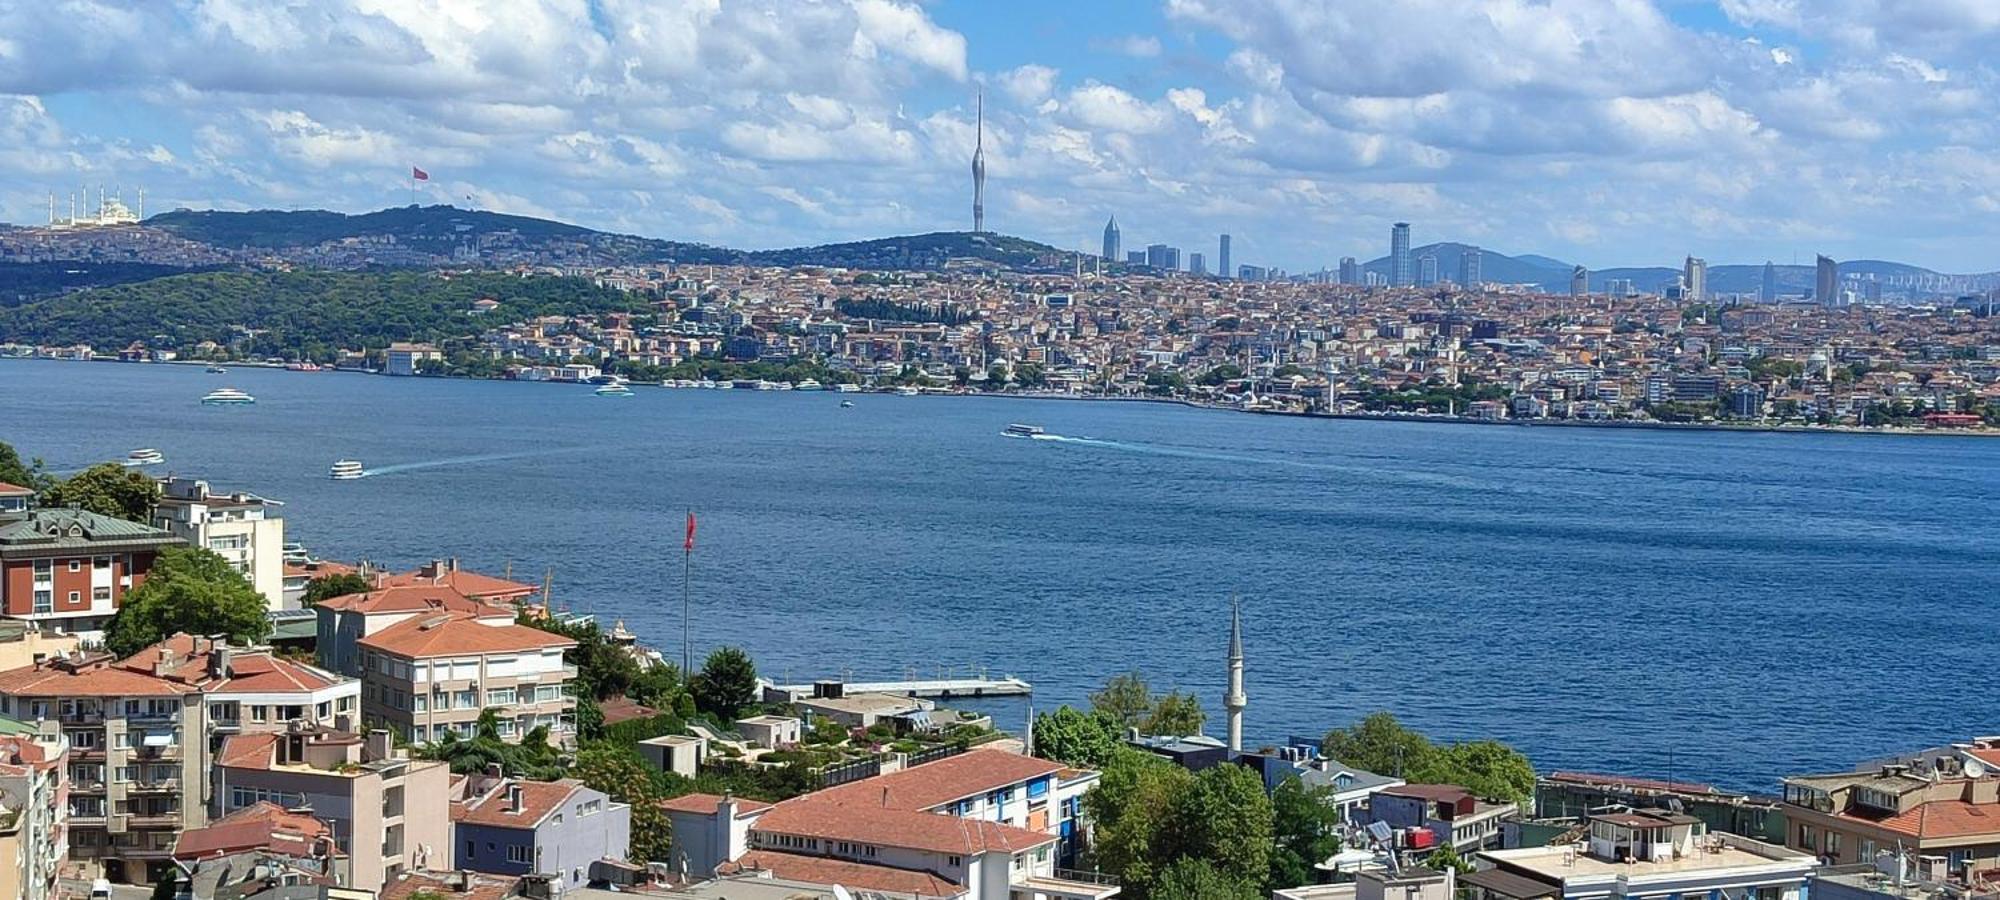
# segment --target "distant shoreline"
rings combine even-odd
[[[1680,423],[1638,420],[1520,419],[1493,419],[1409,413],[1335,413],[1247,408],[1186,398],[1147,396],[1105,396],[1052,392],[1021,392],[998,393],[920,388],[922,396],[958,396],[1016,400],[1145,403],[1176,405],[1196,409],[1301,419],[1442,424],[1449,425],[1535,427],[1820,435],[1833,434],[1896,437],[2000,437],[2000,428],[1987,427],[1956,429],[1766,424]],[[215,362],[196,360],[174,360],[162,362],[126,363],[130,365],[231,366],[288,372],[284,364],[257,361]],[[587,383],[433,375],[399,377],[560,385],[582,385]],[[78,360],[38,357],[3,357],[27,361],[120,363],[125,361],[108,358]],[[340,369],[328,366],[307,374],[333,373],[386,375],[376,370]],[[863,394],[893,394],[893,388],[864,388]],[[642,387],[664,387],[661,382],[629,381]],[[824,393],[839,394],[829,388]]]

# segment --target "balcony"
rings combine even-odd
[[[1021,898],[1040,894],[1053,900],[1103,900],[1119,895],[1121,888],[1116,877],[1095,872],[1057,869],[1050,875],[1026,875],[1011,883],[1013,897]]]
[[[169,780],[129,783],[126,787],[127,793],[145,793],[178,792],[182,786],[178,779],[169,779]]]
[[[126,816],[128,827],[133,829],[148,828],[177,828],[181,821],[181,813],[177,810],[149,810],[133,812]]]

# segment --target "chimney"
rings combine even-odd
[[[488,763],[485,769],[486,776],[497,780],[504,777],[504,771],[502,766],[499,762]]]
[[[163,677],[175,669],[175,655],[171,648],[162,646],[155,664],[153,674],[157,677]]]
[[[507,812],[512,813],[521,813],[523,806],[522,789],[518,783],[512,783],[507,786]]]
[[[393,744],[389,731],[385,729],[375,729],[368,732],[365,741],[365,748],[367,752],[368,761],[376,761],[390,759]]]
[[[228,678],[232,673],[233,653],[225,639],[211,642],[210,657],[210,670],[209,675],[214,678]]]

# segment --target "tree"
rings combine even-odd
[[[1350,766],[1380,774],[1400,776],[1428,765],[1435,749],[1423,735],[1402,725],[1389,712],[1375,712],[1350,728],[1331,730],[1322,740],[1322,754]]]
[[[1260,900],[1262,895],[1253,885],[1225,874],[1207,860],[1185,857],[1174,861],[1160,872],[1147,896],[1151,900]]]
[[[1326,787],[1307,787],[1299,778],[1291,777],[1280,783],[1271,795],[1274,846],[1270,862],[1269,887],[1286,888],[1313,883],[1315,875],[1312,867],[1337,853],[1342,846],[1337,830],[1342,823],[1339,810],[1331,802],[1331,789]]]
[[[312,607],[331,598],[370,591],[374,586],[367,578],[357,573],[343,573],[315,578],[309,582],[301,599],[302,607]]]
[[[631,809],[628,850],[628,860],[636,862],[667,861],[671,858],[671,824],[658,802],[666,796],[652,768],[632,750],[600,743],[590,745],[579,751],[569,774],[592,788],[603,792],[616,801],[629,804]]]
[[[1199,700],[1194,694],[1175,691],[1159,697],[1143,728],[1146,734],[1180,736],[1201,734],[1206,717]]]
[[[1194,774],[1154,756],[1128,748],[1118,748],[1104,767],[1098,785],[1084,796],[1084,804],[1095,829],[1092,860],[1100,870],[1118,876],[1130,895],[1144,897],[1162,868],[1172,860],[1168,828],[1182,796],[1192,790]]]
[[[1121,729],[1143,726],[1153,711],[1153,701],[1149,687],[1141,674],[1134,671],[1113,676],[1102,689],[1089,695],[1092,711],[1105,715]]]
[[[1175,799],[1169,823],[1169,854],[1206,861],[1230,880],[1259,887],[1269,875],[1269,855],[1273,845],[1273,807],[1260,775],[1246,767],[1226,763],[1205,769],[1195,777],[1192,789],[1181,792]]]
[[[1439,872],[1451,870],[1462,876],[1475,872],[1475,866],[1462,858],[1451,844],[1445,843],[1423,858],[1423,863],[1426,867]]]
[[[42,492],[39,505],[52,508],[75,507],[94,513],[141,523],[149,523],[162,493],[159,483],[142,472],[114,463],[103,463],[86,469],[66,480],[55,483]]]
[[[4,442],[0,442],[0,482],[33,489],[40,490],[46,486],[47,478],[39,458],[31,463],[24,463],[14,447]]]
[[[179,895],[179,870],[169,866],[163,873],[160,879],[155,882],[151,896],[151,900],[175,900]]]
[[[1376,712],[1351,728],[1331,730],[1322,741],[1322,753],[1349,765],[1384,774],[1399,775],[1412,783],[1457,784],[1484,798],[1525,804],[1532,797],[1535,779],[1533,767],[1525,755],[1503,743],[1489,740],[1472,741],[1454,745],[1436,745],[1419,733],[1400,724],[1390,713]]]
[[[1532,765],[1522,752],[1497,741],[1480,740],[1456,744],[1446,751],[1455,782],[1484,797],[1506,800],[1525,805],[1533,796],[1536,778]]]
[[[1035,718],[1033,732],[1034,745],[1031,751],[1034,755],[1069,765],[1090,768],[1101,768],[1122,744],[1117,725],[1102,713],[1085,713],[1065,705],[1050,713],[1040,713]]]
[[[692,691],[697,709],[727,721],[733,721],[743,709],[755,700],[757,689],[756,669],[749,655],[739,648],[722,647],[709,654],[700,673],[693,680]]]
[[[177,632],[226,635],[233,641],[250,644],[264,639],[269,630],[265,599],[230,563],[209,550],[191,547],[171,547],[161,550],[142,584],[128,592],[106,629],[106,647],[119,657],[129,656]]]

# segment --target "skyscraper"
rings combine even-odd
[[[1228,278],[1233,270],[1231,256],[1231,236],[1225,233],[1220,235],[1217,273],[1219,277]]]
[[[983,91],[977,95],[976,106],[976,133],[975,150],[972,160],[973,188],[973,233],[981,233],[985,231],[983,221],[983,195],[985,176],[985,166],[983,154]]]
[[[1349,285],[1357,285],[1361,283],[1360,271],[1358,263],[1355,257],[1348,256],[1340,258],[1338,279],[1340,284]]]
[[[1461,287],[1471,290],[1478,289],[1482,279],[1481,266],[1483,250],[1476,246],[1468,246],[1463,249],[1460,259],[1459,272],[1459,283]]]
[[[1705,302],[1708,296],[1706,288],[1706,263],[1704,259],[1689,256],[1685,259],[1683,277],[1684,299],[1692,303]]]
[[[1126,252],[1125,257],[1127,263],[1131,265],[1143,265],[1147,264],[1147,252],[1140,250]]]
[[[1121,257],[1121,234],[1114,217],[1108,220],[1103,232],[1102,257],[1106,262],[1117,262]]]
[[[1148,266],[1165,271],[1171,271],[1178,270],[1180,266],[1180,252],[1179,248],[1163,244],[1154,244],[1147,247],[1145,253],[1145,262]]]
[[[1573,268],[1570,287],[1570,296],[1574,298],[1582,298],[1588,294],[1589,270],[1580,264]]]
[[[1188,271],[1193,274],[1200,275],[1206,275],[1205,260],[1204,255],[1200,252],[1193,252],[1189,254],[1188,263]]]
[[[1421,286],[1434,286],[1439,280],[1439,266],[1437,258],[1434,254],[1427,253],[1418,258],[1418,274],[1417,283]]]
[[[1839,302],[1839,279],[1838,264],[1832,259],[1823,255],[1818,255],[1817,262],[1815,301],[1823,306],[1836,306]]]
[[[1410,224],[1403,222],[1397,222],[1392,227],[1390,259],[1391,276],[1390,283],[1396,287],[1407,287],[1413,283],[1414,274],[1410,252]]]
[[[1777,284],[1777,272],[1774,262],[1768,261],[1763,267],[1760,291],[1760,300],[1765,303],[1774,303],[1777,298],[1778,289]]]

